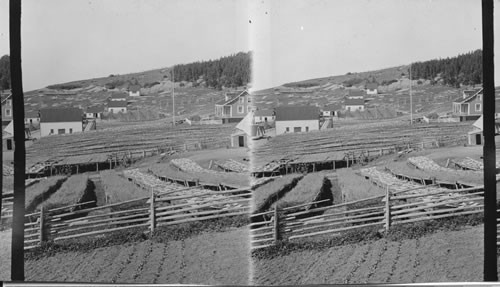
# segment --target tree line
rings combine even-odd
[[[0,58],[0,90],[6,90],[11,89],[11,85],[10,66],[10,59],[9,55],[5,55]]]
[[[251,52],[239,52],[239,53],[213,60],[177,65],[174,66],[174,77],[176,82],[185,81],[192,82],[194,86],[203,81],[209,87],[220,89],[223,87],[238,87],[246,85],[250,80],[250,70]]]
[[[460,87],[460,85],[473,85],[482,83],[482,50],[476,50],[476,51],[465,53],[452,58],[440,59],[436,59],[428,61],[412,63],[411,68],[412,79],[421,78],[433,81],[439,76],[443,81],[445,85],[456,87]]]

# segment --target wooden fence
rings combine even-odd
[[[428,193],[419,193],[420,189],[429,188],[427,186],[396,192],[392,192],[387,185],[385,195],[377,196],[350,202],[306,210],[303,207],[320,202],[316,202],[280,209],[276,208],[273,210],[251,215],[252,224],[250,224],[252,249],[256,249],[271,246],[282,240],[293,240],[324,235],[337,236],[346,231],[370,227],[379,227],[387,232],[392,226],[407,223],[431,220],[455,216],[483,213],[484,186],[454,190],[440,191]]]
[[[249,188],[223,191],[208,191],[198,192],[187,195],[179,195],[173,196],[167,193],[151,193],[151,196],[103,206],[72,211],[67,207],[56,210],[42,210],[38,212],[25,215],[26,220],[25,227],[25,249],[35,248],[45,241],[59,241],[69,239],[93,236],[100,236],[107,233],[128,229],[136,229],[140,232],[145,231],[152,233],[157,227],[175,225],[183,223],[213,219],[232,216],[249,214],[251,195]],[[62,209],[67,209],[62,213]]]

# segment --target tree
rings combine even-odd
[[[11,87],[10,65],[10,59],[9,55],[5,55],[0,58],[0,88],[1,90],[10,89]]]

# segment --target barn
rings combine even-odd
[[[84,131],[83,130],[83,111],[78,108],[51,108],[47,109],[40,109],[40,136],[42,137],[50,135],[59,134],[70,134]]]
[[[298,132],[306,132],[315,130],[319,130],[319,122],[320,112],[318,107],[312,106],[282,106],[275,108],[275,119],[276,135],[287,133]]]

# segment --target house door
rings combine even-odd
[[[301,127],[294,127],[294,133],[297,132],[301,132]]]
[[[481,134],[476,134],[476,143],[477,145],[481,145],[482,143],[482,138]]]
[[[7,142],[7,150],[12,150],[12,140],[11,139],[7,139],[6,144]]]
[[[239,143],[239,147],[244,147],[244,136],[240,136],[238,137]]]

